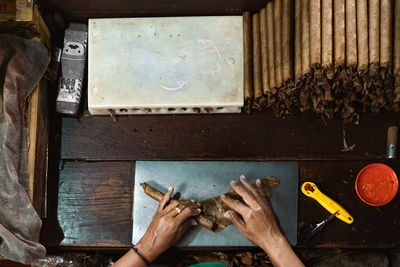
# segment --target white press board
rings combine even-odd
[[[211,108],[216,112],[239,112],[243,104],[243,33],[241,16],[201,16],[195,17],[122,18],[96,19],[89,19],[88,80],[88,104],[90,113],[94,115],[109,114],[109,109],[113,109],[116,114],[158,113],[177,112],[193,112],[193,108]]]

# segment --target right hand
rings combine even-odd
[[[227,211],[224,216],[232,222],[245,237],[256,245],[266,250],[267,248],[267,244],[271,245],[271,243],[278,241],[284,238],[277,224],[271,209],[267,201],[267,198],[259,179],[256,180],[256,185],[254,186],[247,181],[243,175],[240,176],[240,180],[244,187],[232,181],[230,183],[235,192],[241,196],[247,205],[237,200],[232,199],[223,195],[221,198],[232,210]]]

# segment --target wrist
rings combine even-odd
[[[289,246],[290,246],[286,238],[283,234],[279,233],[277,233],[265,239],[261,247],[268,255],[273,256],[269,254],[275,254],[283,249],[284,247]]]
[[[154,249],[149,243],[141,239],[134,247],[136,247],[141,254],[145,257],[148,262],[152,263],[159,255],[160,254],[156,251]]]

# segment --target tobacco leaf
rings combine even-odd
[[[221,200],[220,196],[218,196],[213,198],[205,200],[200,203],[202,207],[203,212],[201,213],[214,222],[213,232],[217,232],[221,231],[232,223],[224,217],[224,213],[231,209]],[[261,180],[261,182],[267,197],[269,198],[275,190],[280,183],[280,179],[276,178],[272,178],[268,176]],[[235,192],[230,192],[224,195],[236,200],[238,200],[244,203],[243,199]]]

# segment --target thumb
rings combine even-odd
[[[229,211],[225,212],[224,217],[234,224],[238,229],[240,231],[244,230],[245,224],[243,221],[239,216],[237,212],[233,210],[227,210]]]
[[[197,225],[196,221],[194,219],[190,219],[181,224],[180,227],[178,229],[175,240],[176,243],[181,237],[184,233],[185,232],[190,228],[195,225]]]

